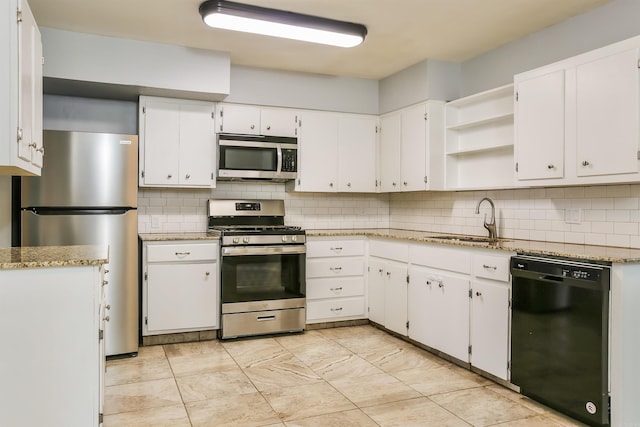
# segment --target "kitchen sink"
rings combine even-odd
[[[491,243],[504,242],[509,240],[498,238],[497,240],[493,240],[488,237],[476,236],[454,235],[427,235],[426,237],[429,239],[434,239],[446,241],[457,242],[483,243]]]

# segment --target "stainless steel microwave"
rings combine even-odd
[[[247,179],[281,181],[291,180],[297,178],[298,164],[297,154],[298,150],[297,138],[230,134],[218,134],[218,179],[223,180]]]

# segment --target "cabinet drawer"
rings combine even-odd
[[[413,264],[466,274],[471,274],[472,257],[470,252],[460,248],[448,248],[441,245],[433,245],[426,244],[422,245],[411,245],[409,252],[409,262]]]
[[[365,317],[366,307],[364,297],[357,297],[353,298],[340,298],[333,300],[307,301],[307,321],[311,321],[321,319],[327,319],[347,317]]]
[[[510,258],[485,255],[475,255],[473,261],[473,267],[474,275],[479,278],[484,278],[507,282],[509,281],[509,264]]]
[[[340,240],[334,241],[328,240],[330,241],[311,241],[307,242],[307,258],[331,257],[340,256],[364,256],[365,248],[364,240]]]
[[[364,261],[361,259],[343,259],[337,258],[332,260],[318,259],[307,259],[306,266],[306,278],[332,277],[353,276],[364,275]]]
[[[218,243],[206,243],[204,244],[166,244],[159,245],[153,244],[147,245],[147,262],[185,262],[207,260],[218,260]]]
[[[306,285],[307,299],[316,299],[340,297],[360,296],[364,295],[364,277],[348,277],[344,278],[317,278],[307,280]]]

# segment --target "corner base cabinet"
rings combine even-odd
[[[219,285],[219,242],[203,241],[155,241],[151,242],[143,242],[142,261],[142,336],[216,329],[219,327],[220,290]]]
[[[79,427],[100,426],[102,421],[103,379],[105,368],[103,329],[103,267],[98,265],[56,267],[0,270],[0,333],[6,343],[0,357],[0,426],[54,426]]]

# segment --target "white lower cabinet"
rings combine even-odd
[[[84,427],[101,425],[105,365],[103,332],[103,292],[104,268],[98,265],[0,270],[0,333],[6,343],[0,359],[0,426],[55,426]]]
[[[409,271],[410,282],[408,295],[409,333],[410,338],[436,350],[440,351],[463,361],[468,361],[469,331],[469,280],[468,276],[412,265]]]
[[[370,239],[369,244],[370,263],[369,270],[369,277],[374,283],[374,290],[369,295],[369,316],[371,320],[382,325],[387,329],[402,335],[407,336],[407,270],[408,244],[386,240]],[[374,318],[370,317],[373,311]]]
[[[143,319],[142,332],[144,336],[179,332],[219,329],[219,245],[210,241],[171,241],[169,242],[143,242]]]
[[[363,237],[333,239],[308,237],[307,244],[306,279],[307,317],[307,324],[331,321],[366,319],[365,260],[365,241]]]

